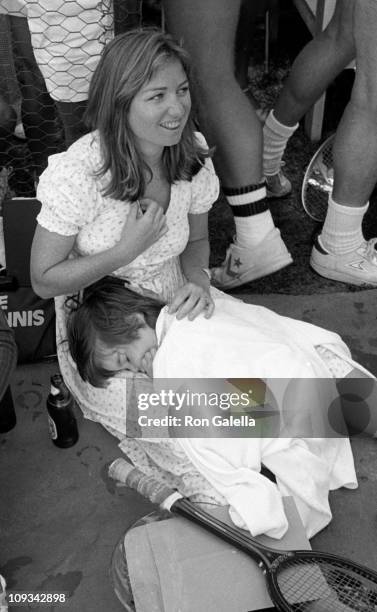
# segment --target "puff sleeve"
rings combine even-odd
[[[47,230],[65,236],[78,234],[81,228],[92,220],[95,216],[100,197],[100,193],[94,177],[88,168],[79,160],[71,159],[66,152],[49,157],[49,165],[41,176],[36,194],[42,205],[41,210],[37,218],[38,223]]]

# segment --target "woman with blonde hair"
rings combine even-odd
[[[31,273],[34,290],[41,296],[56,298],[58,356],[62,374],[86,416],[101,423],[121,440],[126,436],[126,407],[139,378],[132,372],[126,383],[115,379],[107,389],[96,389],[81,379],[63,341],[66,336],[65,296],[75,294],[108,273],[121,278],[138,291],[151,291],[170,303],[170,310],[179,317],[195,318],[203,310],[210,317],[214,308],[207,271],[209,256],[207,213],[218,195],[218,183],[204,138],[194,130],[188,78],[189,67],[186,53],[170,36],[152,28],[120,34],[106,46],[91,82],[86,119],[91,131],[73,144],[66,152],[50,157],[48,167],[40,179],[37,195],[42,204],[32,249]]]

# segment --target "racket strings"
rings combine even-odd
[[[309,165],[304,180],[302,191],[302,199],[304,208],[312,219],[323,222],[326,215],[328,204],[328,197],[332,192],[334,179],[333,162],[333,144],[334,138],[332,137],[325,141]]]
[[[276,578],[278,589],[280,593],[292,610],[299,612],[348,612],[377,612],[377,585],[375,577],[368,575],[367,571],[349,566],[345,566],[343,562],[339,562],[320,559],[301,559],[298,557],[285,561],[279,569]]]

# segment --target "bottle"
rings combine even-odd
[[[16,423],[16,415],[10,386],[8,386],[0,402],[0,433],[5,433],[9,431],[15,427]]]
[[[70,392],[64,382],[63,378],[60,374],[56,374],[51,377],[51,389],[46,401],[50,433],[53,443],[60,448],[67,448],[73,446],[78,440],[79,435],[76,420],[73,411],[73,399]]]

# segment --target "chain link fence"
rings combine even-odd
[[[90,79],[97,64],[103,47],[114,35],[142,25],[161,25],[161,10],[158,0],[0,0],[0,204],[5,195],[28,197],[35,195],[35,186],[39,176],[47,164],[48,156],[63,151],[86,131],[83,119]]]

